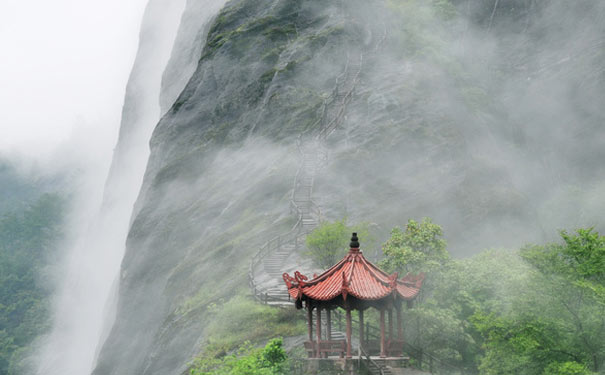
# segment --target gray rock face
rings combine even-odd
[[[148,142],[152,131],[160,116],[159,98],[161,83],[161,76],[168,61],[184,6],[185,0],[170,1],[160,0],[150,0],[146,7],[139,36],[139,46],[131,74],[126,89],[118,142],[115,148],[109,175],[106,182],[101,210],[98,215],[92,240],[107,250],[104,255],[106,269],[102,271],[115,279],[119,276],[119,266],[124,253],[125,243],[136,198],[139,191],[149,153]],[[100,339],[100,344],[105,340],[113,323],[116,306],[116,281],[111,288],[99,292],[99,305],[104,307],[106,315]]]
[[[554,44],[572,41],[578,34],[602,37],[603,31],[571,22],[601,15],[604,7],[596,2],[566,23],[568,34],[557,34],[556,43],[547,36],[567,10],[563,2],[533,10],[526,29],[506,28],[507,17],[475,23],[447,21],[450,8],[421,12],[412,7],[403,10],[380,1],[233,0],[226,3],[208,28],[194,21],[204,6],[191,0],[183,17],[183,27],[164,77],[162,104],[167,110],[152,134],[150,156],[123,258],[116,322],[101,352],[94,374],[181,374],[206,341],[208,320],[205,304],[245,292],[248,260],[265,239],[294,225],[287,206],[298,161],[296,140],[315,138],[343,92],[354,92],[340,123],[328,138],[329,160],[316,177],[315,195],[326,218],[375,222],[382,237],[394,225],[403,225],[407,219],[429,216],[443,226],[454,255],[468,254],[487,246],[515,246],[526,240],[543,240],[545,231],[554,232],[559,218],[587,225],[605,202],[596,192],[603,186],[603,167],[594,161],[604,153],[603,138],[590,135],[603,120],[603,110],[595,104],[603,95],[603,60],[597,54],[579,52],[577,62],[544,71],[539,63],[556,52]],[[352,69],[360,69],[353,85],[346,77]],[[558,203],[576,199],[569,208]],[[590,171],[581,167],[587,161]]]
[[[296,1],[250,2],[231,2],[222,10],[208,36],[199,65],[184,90],[156,128],[151,144],[154,155],[150,159],[128,240],[127,253],[123,261],[118,318],[100,355],[94,374],[155,373],[160,374],[179,373],[199,348],[198,344],[203,337],[203,315],[183,317],[178,311],[185,298],[206,285],[219,282],[218,296],[228,293],[225,283],[241,284],[248,255],[254,252],[266,234],[278,231],[289,225],[287,193],[297,164],[294,142],[297,133],[311,126],[337,71],[342,69],[343,55],[338,50],[339,43],[346,40],[342,31],[343,18],[337,15],[335,7],[320,8],[318,3],[302,4]],[[282,113],[267,107],[270,94],[286,106],[291,118],[284,122]],[[313,74],[313,66],[322,66],[326,60],[341,62],[332,72]],[[218,268],[211,259],[229,259],[229,266]],[[293,74],[300,69],[308,78]],[[300,61],[314,62],[298,68]],[[195,216],[183,215],[183,209]],[[160,205],[149,205],[153,200]]]

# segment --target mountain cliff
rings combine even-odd
[[[317,174],[313,193],[325,218],[375,222],[381,234],[413,217],[429,216],[442,224],[454,255],[463,256],[488,246],[513,246],[541,239],[564,222],[593,225],[605,201],[598,193],[603,184],[603,140],[593,133],[603,122],[603,26],[596,22],[604,13],[604,5],[588,1],[577,7],[561,1],[508,2],[487,7],[481,1],[360,1],[236,0],[208,3],[215,14],[198,1],[188,0],[171,56],[163,75],[161,101],[163,115],[150,140],[151,151],[128,233],[126,253],[122,262],[116,319],[97,360],[94,374],[181,374],[207,342],[211,316],[208,305],[248,293],[246,275],[249,259],[263,242],[295,224],[287,208],[299,162],[298,146],[310,145],[323,136],[328,150],[323,167]]]

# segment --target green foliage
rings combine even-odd
[[[253,348],[248,341],[233,354],[227,355],[221,358],[211,358],[203,357],[196,360],[190,372],[191,375],[200,375],[204,374],[213,375],[279,375],[288,373],[287,358],[282,339],[277,338],[269,341],[264,348]]]
[[[19,368],[18,362],[27,347],[34,339],[48,328],[48,302],[49,290],[40,285],[40,273],[54,254],[54,249],[61,238],[61,230],[64,201],[56,195],[46,194],[21,212],[8,213],[0,218],[0,374],[13,374],[12,368]]]
[[[381,267],[390,272],[397,271],[401,273],[414,272],[428,272],[433,271],[444,265],[449,259],[449,255],[446,249],[446,242],[441,237],[443,233],[439,225],[432,223],[431,218],[424,218],[419,224],[416,220],[409,219],[405,232],[397,227],[393,228],[390,239],[383,244],[383,252],[386,257],[381,263]]]
[[[484,337],[486,353],[480,364],[481,373],[490,375],[515,373],[532,375],[588,373],[602,369],[605,358],[605,305],[599,292],[603,286],[603,238],[591,229],[581,229],[572,235],[561,231],[563,243],[540,246],[528,246],[520,251],[521,258],[532,267],[526,284],[512,301],[512,308],[509,312],[488,314],[477,312],[473,318],[476,327]]]
[[[208,320],[212,322],[207,327],[208,340],[204,356],[209,357],[215,357],[223,355],[231,351],[243,342],[248,341],[255,343],[277,336],[293,336],[305,333],[305,323],[301,314],[300,319],[293,319],[292,311],[286,311],[257,303],[252,299],[241,296],[236,296],[226,302],[210,303],[207,307]]]
[[[601,303],[605,303],[605,236],[601,236],[591,228],[589,229],[579,229],[576,234],[569,234],[565,231],[560,231],[564,244],[552,244],[545,246],[531,246],[524,249],[520,255],[543,274],[554,274],[564,278],[576,286],[591,292]]]
[[[332,222],[323,222],[306,237],[306,244],[308,251],[305,253],[312,258],[316,265],[324,269],[332,266],[343,257],[349,251],[348,247],[352,232],[357,232],[362,248],[371,247],[373,242],[368,230],[369,224],[365,223],[354,226],[347,225],[347,218],[341,220]]]
[[[427,284],[423,301],[406,313],[408,325],[405,338],[415,347],[438,357],[451,365],[464,370],[464,373],[476,373],[483,353],[484,339],[473,323],[474,315],[481,311],[488,313],[505,311],[514,295],[514,291],[520,290],[525,283],[528,269],[518,256],[512,252],[489,250],[470,258],[450,261],[447,265],[431,274],[431,283]],[[452,368],[445,368],[446,373]]]
[[[588,375],[593,374],[585,366],[576,362],[564,362],[560,363],[556,362],[550,364],[544,371],[543,375]]]

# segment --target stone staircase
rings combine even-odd
[[[371,375],[394,375],[392,368],[389,366],[384,366],[380,365],[373,361],[366,361],[366,368]]]
[[[360,358],[364,366],[368,372],[372,375],[393,375],[393,369],[389,366],[383,363],[380,363],[374,360],[364,351],[360,349],[361,358]]]
[[[280,246],[278,250],[263,260],[263,270],[270,278],[268,285],[264,291],[266,298],[265,304],[276,306],[281,306],[285,307],[291,305],[290,297],[287,291],[283,286],[283,280],[282,275],[286,261],[291,254],[295,249],[295,245],[288,243]]]
[[[283,271],[283,267],[286,260],[294,250],[294,246],[291,244],[287,244],[280,246],[280,249],[275,252],[270,256],[266,257],[263,262],[263,266],[264,272],[273,278],[279,279],[283,283],[282,275]]]
[[[289,271],[288,266],[300,264],[303,260],[291,258],[297,256],[304,241],[305,236],[319,225],[321,217],[321,213],[317,204],[313,201],[312,197],[316,173],[327,160],[327,150],[325,144],[327,137],[343,122],[346,108],[351,99],[361,71],[363,62],[363,54],[359,51],[349,53],[344,70],[336,80],[332,95],[324,102],[323,111],[317,123],[319,130],[315,135],[300,136],[297,143],[300,158],[300,162],[294,182],[290,203],[291,213],[297,217],[297,223],[291,231],[268,241],[251,260],[249,271],[249,280],[250,286],[256,299],[263,303],[276,306],[288,307],[292,305],[282,278],[282,272]],[[334,331],[335,338],[341,334]]]
[[[312,197],[315,176],[319,167],[316,147],[308,147],[302,150],[302,159],[292,196],[292,201],[301,215],[301,228],[304,233],[308,233],[314,229],[319,225],[320,215],[317,205],[313,202]]]
[[[339,76],[332,94],[330,102],[326,104],[322,127],[317,136],[320,141],[325,141],[330,134],[336,130],[344,120],[344,116],[346,107],[351,100],[363,66],[363,53],[360,51],[351,51],[348,57],[344,72]]]

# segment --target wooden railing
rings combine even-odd
[[[406,342],[404,344],[404,349],[410,356],[412,358],[417,361],[416,367],[422,370],[427,370],[432,373],[442,373],[450,375],[465,374],[465,370],[440,358],[436,355],[430,352],[424,351],[424,350]]]
[[[385,375],[385,372],[382,366],[381,366],[371,358],[369,354],[361,347],[359,347],[359,359],[360,365],[363,364],[369,372],[373,375]]]
[[[443,359],[431,352],[424,350],[404,341],[403,345],[404,353],[417,362],[416,367],[420,369],[427,370],[432,373],[434,372],[438,373],[443,372],[452,375],[465,373],[463,369]],[[380,340],[380,329],[366,321],[365,323],[364,332],[366,336],[364,340]],[[335,310],[331,312],[339,331],[343,329],[343,325],[344,314],[339,310]],[[352,316],[353,331],[358,331],[359,321],[355,316]]]
[[[297,222],[291,230],[285,234],[276,236],[265,243],[252,258],[249,267],[248,274],[249,284],[254,298],[260,302],[265,304],[270,301],[288,301],[287,299],[277,298],[269,295],[257,286],[254,276],[254,270],[263,260],[267,255],[280,249],[282,245],[292,242],[297,250],[305,234],[300,233],[300,224],[303,216],[299,213]]]
[[[350,56],[347,57],[347,61],[344,72],[336,78],[336,84],[331,96],[332,100],[332,103],[324,103],[324,108],[327,108],[331,104],[335,104],[337,107],[335,116],[326,122],[325,115],[326,117],[326,111],[322,112],[323,119],[321,128],[316,137],[319,141],[325,141],[330,134],[336,129],[343,119],[346,107],[352,98],[355,90],[356,84],[363,67],[363,53],[360,53],[359,57],[358,68],[353,74],[351,78],[351,88],[342,93],[342,99],[341,103],[333,103],[339,98],[341,81],[349,74],[351,60]],[[344,84],[349,83],[345,80]]]

